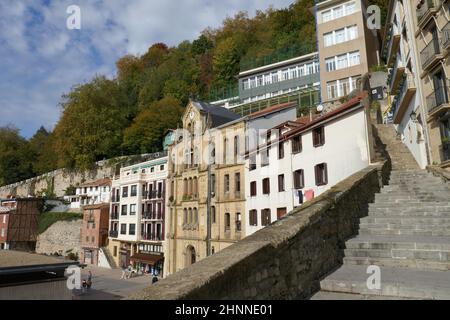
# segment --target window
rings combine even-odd
[[[244,90],[248,90],[250,87],[249,88],[250,84],[250,83],[249,79],[247,79],[243,81],[243,88]]]
[[[336,62],[334,57],[330,58],[329,58],[325,60],[326,67],[326,71],[329,72],[336,70]]]
[[[343,69],[348,67],[348,59],[347,54],[346,54],[335,57],[337,61],[336,64],[336,70]]]
[[[136,233],[136,224],[130,224],[129,227],[129,235],[135,235]]]
[[[227,164],[227,155],[228,139],[226,138],[224,138],[223,143],[223,164]]]
[[[288,69],[284,69],[283,71],[282,69],[282,80],[289,80],[289,71]]]
[[[319,186],[325,185],[328,183],[327,168],[327,164],[325,163],[320,164],[315,166],[315,173],[316,185]]]
[[[225,213],[225,228],[226,232],[228,230],[230,230],[231,222],[231,220],[230,213]]]
[[[277,83],[278,81],[278,72],[275,72],[271,74],[272,82],[273,83]]]
[[[333,32],[328,32],[330,33],[325,33],[324,36],[324,46],[327,47],[332,46],[334,43]]]
[[[263,86],[263,76],[261,75],[262,76],[258,76],[257,79],[257,85],[258,87]]]
[[[236,229],[234,230],[238,231],[241,231],[241,213],[236,213]]]
[[[215,196],[216,188],[216,179],[215,174],[212,174],[211,177],[211,191],[213,194],[212,196],[214,197]]]
[[[258,225],[257,220],[257,210],[250,210],[249,213],[249,225],[252,226],[256,226]]]
[[[327,91],[328,99],[334,99],[338,97],[339,97],[337,87],[337,83],[336,81],[332,81],[327,83]]]
[[[261,222],[262,226],[268,226],[271,222],[271,210],[269,209],[263,209],[261,212]]]
[[[136,215],[136,204],[131,204],[130,207],[130,215]]]
[[[303,189],[304,187],[304,170],[300,169],[301,170],[296,170],[294,173],[294,178],[293,176],[294,182],[294,189]]]
[[[127,205],[122,205],[121,210],[121,215],[123,216],[127,215]]]
[[[268,178],[266,178],[262,180],[263,194],[270,194],[270,179]]]
[[[235,173],[235,192],[238,193],[241,191],[241,184],[240,173]]]
[[[122,197],[128,197],[128,187],[123,187],[122,192]]]
[[[344,7],[342,6],[340,6],[333,9],[333,18],[336,19],[337,19],[343,16],[344,14]]]
[[[351,66],[359,65],[360,63],[360,52],[358,51],[354,51],[356,52],[351,52],[348,54],[349,58],[348,57],[349,62],[348,65]]]
[[[186,208],[183,210],[183,224],[187,224],[188,222],[188,212]]]
[[[351,3],[346,4],[345,9],[346,7],[345,11],[345,14],[348,15],[353,14],[355,11],[356,7],[355,2],[351,2]]]
[[[256,169],[257,168],[256,161],[256,154],[252,154],[251,156],[250,154],[249,161],[249,171],[252,171]]]
[[[227,173],[224,177],[224,192],[227,193],[230,191],[230,177]]]
[[[323,22],[327,22],[332,20],[333,18],[332,10],[327,10],[322,13],[322,18]]]
[[[280,141],[278,145],[278,159],[283,159],[284,157],[284,142],[282,141]]]
[[[256,181],[252,181],[250,184],[250,196],[256,196],[257,194],[257,185]]]
[[[121,224],[121,229],[120,231],[121,235],[126,235],[127,227],[127,225],[125,224]]]
[[[216,213],[215,206],[212,206],[211,209],[211,220],[214,225],[216,222]]]
[[[160,171],[164,171],[165,167],[166,166],[162,165],[160,167]]]
[[[300,135],[295,137],[292,140],[292,153],[295,154],[300,153],[302,150],[302,136]]]
[[[240,143],[239,136],[235,136],[234,139],[234,159],[235,161],[233,162],[237,163],[238,162],[238,158],[240,150]]]
[[[133,185],[132,187],[131,185],[131,192],[130,196],[133,197],[137,196],[137,185]]]
[[[261,151],[261,167],[268,166],[269,164],[269,159],[270,149],[268,146],[265,150]]]
[[[281,192],[285,191],[285,185],[284,174],[282,174],[278,176],[278,191]]]
[[[278,220],[285,216],[287,213],[287,208],[285,207],[283,208],[277,208],[277,218]]]
[[[335,37],[334,42],[335,44],[339,44],[345,42],[346,40],[345,35],[346,37],[346,29],[344,28],[335,31]]]
[[[316,147],[323,146],[325,143],[325,135],[324,128],[323,126],[313,130],[312,135],[313,133],[313,146]]]
[[[347,28],[347,41],[353,40],[357,38],[358,36],[358,29],[356,25],[348,27]]]

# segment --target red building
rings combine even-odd
[[[106,246],[108,242],[109,212],[109,204],[95,204],[97,205],[83,206],[83,223],[81,233],[81,245],[80,262],[83,263],[93,265],[99,265],[99,259],[100,249]]]

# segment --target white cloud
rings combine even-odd
[[[139,54],[145,53],[150,45],[156,42],[164,42],[169,45],[175,45],[184,40],[193,40],[207,27],[218,27],[227,16],[232,16],[240,10],[247,10],[251,15],[258,9],[267,9],[275,0],[234,0],[222,1],[200,0],[96,0],[80,0],[76,3],[81,7],[82,30],[70,30],[66,29],[67,7],[73,4],[73,0],[21,0],[1,0],[0,5],[0,101],[0,126],[9,123],[15,123],[27,137],[34,133],[42,124],[51,128],[56,122],[60,115],[59,101],[62,94],[78,83],[88,81],[96,74],[104,74],[112,78],[115,72],[115,61],[126,53]],[[293,0],[276,0],[275,7],[288,6]]]

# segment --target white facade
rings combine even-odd
[[[408,148],[420,167],[424,169],[427,165],[426,134],[426,126],[411,118],[411,113],[421,114],[420,122],[425,123],[426,119],[423,116],[427,114],[424,107],[427,103],[423,101],[422,86],[422,82],[420,77],[418,49],[415,41],[414,26],[413,19],[415,19],[415,14],[410,10],[415,10],[409,4],[405,5],[396,0],[391,5],[391,9],[389,13],[388,19],[392,26],[392,35],[391,40],[386,41],[389,55],[397,55],[390,68],[391,78],[395,78],[396,74],[400,70],[404,70],[404,76],[407,82],[407,87],[414,88],[415,92],[400,120],[396,119],[396,114],[398,110],[394,110],[393,116],[396,130],[400,136],[402,141]],[[391,52],[390,48],[393,37],[400,37],[400,39],[397,52]],[[395,89],[401,92],[397,94],[397,100],[403,98],[401,86]],[[395,96],[395,91],[390,93]]]
[[[283,142],[284,154],[282,159],[278,159],[279,143],[274,143],[269,152],[269,165],[261,167],[261,159],[264,150],[260,149],[259,153],[256,157],[256,169],[250,171],[250,158],[246,158],[245,184],[246,196],[246,211],[248,218],[245,222],[248,235],[264,227],[262,223],[262,211],[270,209],[271,222],[277,221],[279,213],[288,213],[301,204],[296,196],[299,192],[294,187],[294,172],[300,169],[304,172],[304,185],[301,191],[312,190],[316,197],[344,179],[368,166],[370,162],[369,137],[365,109],[359,105],[351,109],[325,121],[321,121],[301,133],[302,151],[296,154],[292,154],[292,139]],[[328,179],[325,185],[317,186],[315,176],[315,166],[326,162]],[[321,146],[313,147],[313,130],[324,125],[325,143]],[[263,194],[263,184],[262,180],[267,178],[270,182],[270,194]],[[257,225],[250,225],[250,210],[256,210],[257,218]],[[284,175],[284,191],[279,189],[278,180],[280,175]],[[256,182],[256,196],[251,196],[251,182]],[[272,141],[277,138],[273,132],[271,136]]]
[[[110,236],[112,230],[118,233],[113,238],[120,241],[135,243],[142,242],[155,243],[159,243],[161,248],[154,251],[162,252],[162,247],[161,243],[164,238],[164,225],[166,181],[168,174],[167,162],[169,158],[165,157],[120,169],[120,176],[115,179],[112,184],[112,188],[113,192],[111,205]],[[146,227],[150,224],[155,227],[159,239],[149,240],[143,235],[147,234]],[[150,205],[156,207],[161,214],[157,216],[150,217],[147,212]],[[148,195],[151,192],[153,196]]]
[[[76,194],[72,196],[65,196],[64,199],[70,202],[70,209],[80,209],[86,205],[92,205],[104,203],[109,203],[111,199],[111,185],[91,185],[86,187],[82,186],[76,188]]]

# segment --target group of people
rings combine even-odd
[[[124,265],[122,268],[122,272],[120,280],[121,279],[130,279],[136,272],[134,269],[132,264],[130,264],[126,269]],[[152,284],[158,281],[158,277],[154,274],[152,280]]]

